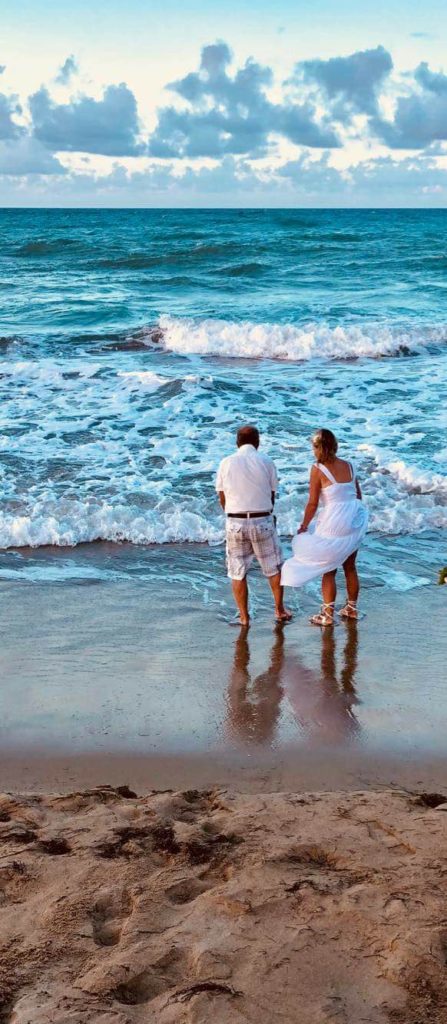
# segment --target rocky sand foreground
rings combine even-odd
[[[277,1024],[440,1024],[447,1021],[447,803],[441,795],[387,792],[238,794],[223,790],[150,793],[139,798],[126,787],[102,787],[62,796],[3,794],[0,798],[0,1023],[5,1024],[204,1024]]]

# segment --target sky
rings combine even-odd
[[[276,0],[95,0],[0,0],[0,206],[203,207],[298,207],[445,206],[447,197],[447,5],[445,0],[426,0],[425,4],[395,0]]]

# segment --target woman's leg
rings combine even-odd
[[[360,589],[359,580],[356,568],[356,564],[357,550],[349,556],[343,564],[343,567],[345,575],[348,601],[352,602],[354,606],[357,601]]]
[[[334,607],[336,595],[336,570],[324,574],[322,578],[322,590],[323,604],[320,613],[312,616],[310,621],[313,625],[330,626],[334,625]]]
[[[311,616],[310,621],[312,625],[327,626],[333,626],[334,622],[334,610],[336,594],[336,570],[325,573],[322,577],[322,590],[323,604],[319,613]]]
[[[325,573],[322,578],[322,590],[323,602],[326,604],[330,604],[336,601],[336,570]]]

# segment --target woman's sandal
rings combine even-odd
[[[348,600],[346,604],[339,612],[340,617],[347,619],[353,619],[358,620],[359,616],[355,601]]]
[[[329,626],[334,625],[334,618],[335,606],[334,602],[322,604],[320,613],[313,615],[309,620],[312,625],[321,626]]]

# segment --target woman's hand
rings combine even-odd
[[[312,466],[310,476],[309,497],[304,511],[303,520],[297,530],[297,534],[305,533],[307,530],[317,511],[321,490],[321,483],[319,470],[316,466]]]

